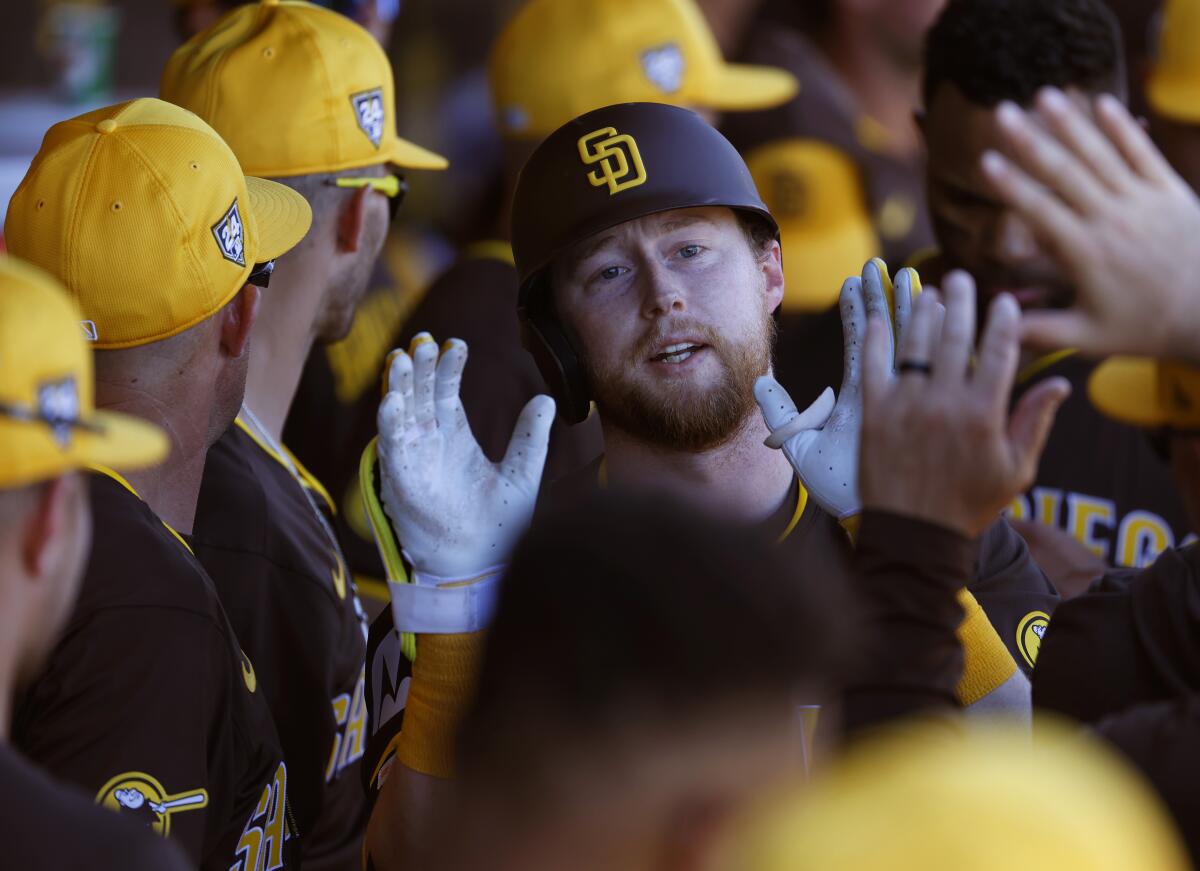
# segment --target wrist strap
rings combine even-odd
[[[429,586],[421,583],[419,576],[416,583],[401,583],[389,582],[393,620],[397,631],[421,634],[454,634],[474,632],[484,629],[490,623],[499,597],[501,574],[497,572],[466,586]]]

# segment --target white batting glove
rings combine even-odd
[[[770,375],[760,377],[755,384],[755,396],[771,434],[765,441],[766,446],[783,450],[812,499],[826,511],[843,520],[862,511],[857,484],[862,417],[861,381],[863,352],[868,316],[875,315],[887,318],[894,328],[889,353],[896,369],[895,336],[902,336],[910,318],[914,294],[920,292],[920,282],[914,269],[901,269],[893,289],[885,264],[876,257],[864,266],[861,277],[849,277],[843,285],[839,302],[843,327],[845,351],[843,383],[835,402],[833,391],[828,387],[804,412],[800,412],[786,390]]]
[[[470,430],[459,392],[468,349],[462,340],[450,339],[439,359],[438,346],[426,332],[415,338],[411,357],[402,351],[392,353],[387,391],[378,412],[378,451],[383,503],[406,558],[413,568],[413,583],[391,583],[396,629],[412,632],[463,632],[482,628],[491,616],[500,575],[516,539],[524,532],[533,514],[556,407],[549,396],[536,396],[523,408],[503,461],[496,465],[487,459]]]

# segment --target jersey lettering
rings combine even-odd
[[[1111,530],[1115,527],[1115,504],[1110,500],[1070,492],[1067,496],[1068,514],[1067,531],[1097,556],[1107,559],[1111,541],[1096,537],[1096,528],[1101,526]]]
[[[283,867],[283,855],[284,841],[287,834],[286,797],[286,765],[281,761],[272,780],[265,788],[258,803],[249,820],[239,841],[234,863],[230,867],[230,871],[273,871]]]
[[[330,782],[339,776],[343,770],[361,758],[364,754],[367,729],[367,714],[365,694],[365,667],[360,673],[353,694],[341,694],[332,700],[333,711],[339,730],[334,735],[333,744],[326,772],[326,783]]]
[[[1116,561],[1119,565],[1140,568],[1148,566],[1166,549],[1174,546],[1173,533],[1164,520],[1152,512],[1139,510],[1130,512],[1121,521],[1117,535],[1117,551],[1114,555]]]

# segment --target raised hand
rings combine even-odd
[[[1055,413],[1071,389],[1065,379],[1049,377],[1025,393],[1010,417],[1007,406],[1019,356],[1019,307],[1008,294],[994,299],[972,369],[975,332],[975,285],[966,273],[954,272],[944,281],[945,305],[943,317],[934,292],[923,293],[914,305],[912,319],[900,343],[898,374],[894,371],[888,322],[875,316],[868,327],[864,353],[862,438],[858,478],[864,506],[927,520],[975,538],[1013,498],[1031,484]]]
[[[999,197],[1026,220],[1075,281],[1077,298],[1070,310],[1025,313],[1021,328],[1023,342],[1045,349],[1074,347],[1094,356],[1123,353],[1200,362],[1200,214],[1200,202],[1117,99],[1107,95],[1097,98],[1093,121],[1056,89],[1045,89],[1035,103],[1044,128],[1015,104],[999,105],[995,116],[1012,153],[1009,158],[992,151],[983,155],[983,170]]]
[[[534,510],[555,411],[554,401],[547,396],[533,397],[521,412],[503,461],[495,465],[485,457],[470,429],[458,391],[468,354],[466,343],[452,338],[439,356],[438,346],[426,332],[415,337],[410,353],[393,352],[388,375],[388,390],[378,412],[378,447],[384,504],[404,552],[414,568],[417,584],[469,580],[495,572],[507,559],[515,539],[524,531]]]
[[[857,482],[862,408],[861,386],[864,344],[868,320],[877,317],[894,326],[895,334],[903,337],[910,319],[914,294],[921,292],[919,279],[913,269],[902,269],[893,287],[883,263],[876,259],[865,264],[861,277],[849,277],[843,285],[839,302],[843,326],[845,353],[843,382],[835,403],[832,388],[828,388],[803,412],[798,411],[788,392],[770,375],[758,378],[754,393],[771,434],[764,443],[784,451],[811,497],[824,509],[842,520],[861,511]],[[893,330],[888,329],[888,357],[894,362]]]

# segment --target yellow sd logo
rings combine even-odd
[[[599,164],[599,169],[588,172],[588,179],[591,185],[597,187],[607,184],[610,195],[646,183],[647,176],[638,147],[633,137],[627,134],[618,134],[614,127],[606,127],[594,131],[580,138],[577,144],[580,157],[585,165]]]
[[[1034,667],[1040,651],[1040,646],[1050,620],[1049,615],[1041,611],[1032,611],[1024,616],[1017,627],[1016,638],[1018,649],[1030,667]]]

